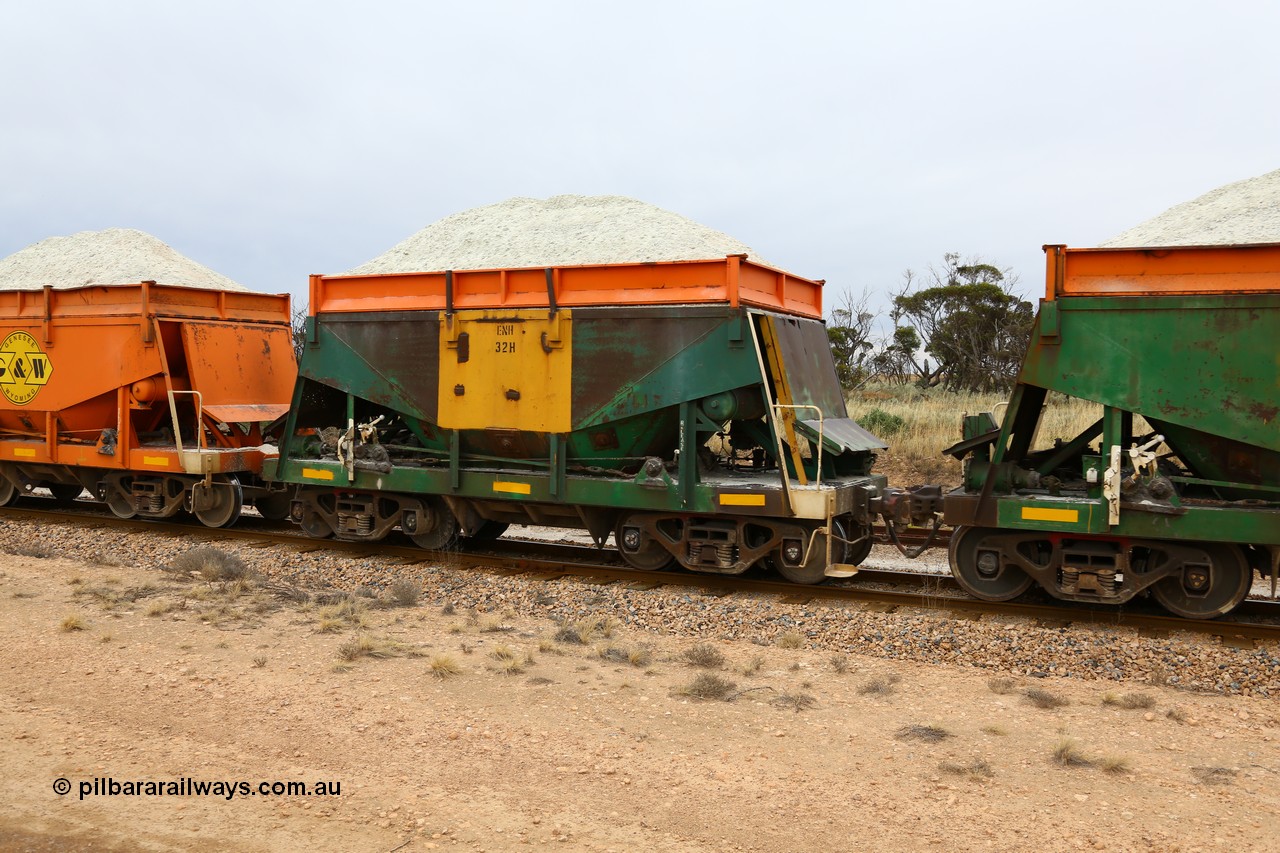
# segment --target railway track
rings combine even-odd
[[[211,529],[200,524],[118,518],[93,503],[79,502],[73,508],[40,508],[41,499],[31,498],[0,510],[0,518],[71,524],[178,536],[206,542],[235,541],[258,547],[281,545],[307,551],[332,550],[367,557],[397,558],[403,565],[431,561],[492,572],[548,580],[577,577],[598,585],[619,583],[642,589],[664,586],[699,588],[708,594],[756,593],[775,596],[786,603],[845,602],[884,612],[912,607],[945,612],[966,620],[995,616],[1013,616],[1049,626],[1098,625],[1132,627],[1146,636],[1164,636],[1181,631],[1220,637],[1224,644],[1248,648],[1260,642],[1280,640],[1280,601],[1249,599],[1227,617],[1215,620],[1191,620],[1172,616],[1145,602],[1120,608],[1033,599],[1034,592],[1015,602],[986,602],[966,597],[950,575],[865,568],[852,579],[815,586],[802,586],[754,575],[730,576],[673,571],[640,571],[625,565],[612,549],[598,550],[590,546],[504,537],[479,549],[429,553],[399,537],[374,543],[308,538],[291,526],[247,516],[235,528]]]

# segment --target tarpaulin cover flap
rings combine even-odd
[[[288,404],[244,404],[242,405],[207,405],[203,407],[204,411],[223,423],[248,423],[272,421],[288,411]]]
[[[882,450],[888,447],[883,441],[851,419],[847,418],[830,418],[821,422],[824,451],[838,454],[848,451],[857,452]],[[819,420],[798,420],[797,425],[802,433],[815,441],[819,436]]]

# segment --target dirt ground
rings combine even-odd
[[[702,670],[686,661],[697,640],[604,627],[582,645],[554,639],[562,626],[513,614],[444,613],[438,604],[362,608],[283,602],[241,585],[172,578],[155,570],[3,555],[0,559],[0,849],[43,851],[204,850],[259,851],[516,850],[540,846],[592,851],[1071,850],[1280,850],[1280,711],[1271,700],[1190,693],[1158,686],[1043,679],[992,681],[994,673],[729,641],[698,649],[713,667]],[[93,795],[94,779],[116,783],[227,782],[235,795]],[[339,783],[338,795],[276,796],[238,791],[238,782]],[[685,695],[700,674],[734,682],[727,702]],[[1038,708],[1023,692],[1032,687],[1070,704]]]

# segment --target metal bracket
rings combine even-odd
[[[1108,525],[1114,526],[1119,524],[1120,506],[1120,500],[1121,464],[1122,452],[1119,445],[1114,445],[1110,449],[1108,466],[1105,470],[1103,475],[1102,494],[1108,505]]]

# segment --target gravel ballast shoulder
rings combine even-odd
[[[429,561],[410,564],[396,558],[356,557],[330,550],[299,551],[285,546],[256,547],[231,541],[213,541],[214,546],[237,555],[271,582],[313,590],[382,590],[404,577],[423,584],[423,602],[497,614],[511,613],[573,622],[588,616],[609,616],[635,630],[679,637],[748,641],[768,647],[786,635],[798,635],[805,648],[827,652],[984,669],[1034,678],[1058,677],[1170,685],[1189,690],[1268,697],[1280,695],[1280,647],[1271,642],[1252,649],[1233,648],[1214,637],[1176,632],[1166,637],[1145,637],[1130,628],[1089,625],[1055,626],[1014,618],[956,619],[941,611],[904,608],[889,614],[842,603],[785,603],[772,596],[740,593],[724,596],[702,595],[693,575],[688,587],[635,588],[625,584],[597,585],[570,578],[542,581]],[[42,525],[24,521],[0,521],[0,549],[11,552],[37,547],[54,555],[95,563],[114,561],[155,570],[183,552],[206,543],[181,536]]]
[[[49,237],[0,260],[0,289],[7,290],[40,288],[47,285],[60,289],[89,285],[132,284],[151,280],[163,285],[207,288],[242,292],[248,288],[186,257],[154,236],[135,229],[110,228],[99,231],[87,231],[65,236]]]
[[[751,248],[728,235],[667,210],[630,197],[560,195],[545,199],[518,197],[456,213],[427,226],[379,256],[344,273],[354,275],[428,271],[536,267],[712,259],[743,253],[758,263],[764,263]]]

